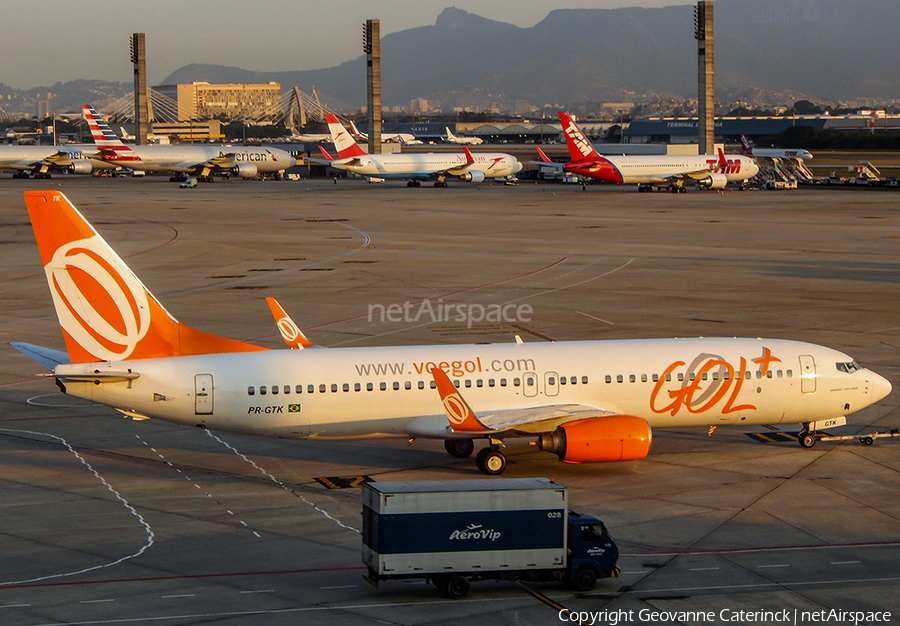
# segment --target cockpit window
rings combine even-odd
[[[836,363],[837,370],[842,372],[849,373],[853,373],[861,369],[861,367],[855,360],[850,362],[840,362]]]

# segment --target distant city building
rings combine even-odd
[[[429,108],[427,99],[419,98],[414,98],[410,103],[410,110],[415,113],[424,113],[428,112]]]
[[[280,84],[273,82],[266,84],[212,84],[205,82],[196,82],[189,84],[153,86],[154,90],[177,101],[178,121],[214,119],[221,116],[231,120],[257,121],[270,120],[281,113],[281,89]]]
[[[152,125],[152,133],[157,136],[173,137],[180,141],[186,142],[223,140],[224,136],[221,131],[221,123],[217,120],[207,120],[205,121],[187,121],[175,123],[168,123],[154,122]]]

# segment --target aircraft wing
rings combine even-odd
[[[547,405],[500,411],[477,417],[444,371],[439,368],[433,368],[432,373],[447,415],[450,429],[454,432],[463,432],[480,433],[514,431],[521,433],[538,433],[551,432],[562,423],[612,415],[617,415],[615,411],[575,404]]]

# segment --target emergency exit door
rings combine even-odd
[[[209,415],[213,414],[214,399],[213,392],[213,378],[211,374],[199,374],[195,376],[195,415]]]

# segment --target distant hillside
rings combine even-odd
[[[636,100],[655,95],[692,96],[696,94],[696,43],[693,37],[693,4],[655,9],[557,9],[532,28],[521,28],[477,16],[455,8],[447,8],[434,24],[387,35],[382,40],[383,94],[386,106],[405,104],[417,96],[441,101],[447,106],[522,99],[535,104],[565,104],[586,101]],[[814,99],[838,100],[865,97],[900,98],[900,64],[896,63],[896,38],[900,28],[900,11],[895,0],[868,0],[864,3],[835,0],[718,0],[715,4],[717,89],[734,92],[752,88],[799,93]],[[254,72],[217,66],[188,65],[168,76],[165,83],[207,80],[211,82],[274,81],[308,91],[313,89],[356,108],[365,102],[365,63],[363,57],[328,69],[296,72]]]

